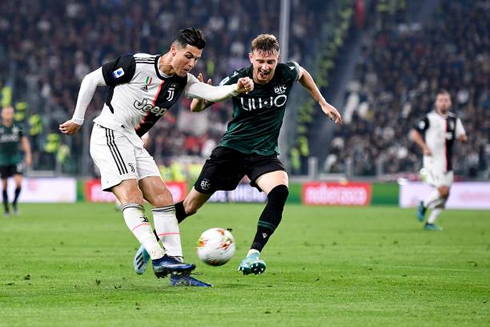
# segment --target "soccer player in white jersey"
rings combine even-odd
[[[155,275],[160,279],[171,273],[171,285],[212,286],[194,278],[189,275],[196,265],[184,263],[179,229],[172,196],[162,180],[156,163],[145,149],[141,138],[178,100],[182,93],[191,98],[205,99],[209,101],[222,101],[236,95],[254,90],[251,78],[242,78],[232,85],[216,87],[201,82],[194,76],[189,73],[201,55],[206,42],[204,34],[200,30],[189,28],[178,32],[168,52],[162,55],[151,55],[139,53],[132,55],[123,55],[85,76],[81,84],[76,107],[72,118],[58,127],[63,134],[74,135],[83,123],[86,110],[95,92],[97,86],[108,86],[108,95],[101,113],[94,121],[90,144],[90,153],[101,173],[102,190],[112,192],[120,203],[124,219],[129,229],[145,248],[151,259]],[[163,249],[154,233],[143,208],[144,199],[153,206],[152,211],[156,233],[163,245]]]
[[[435,104],[435,109],[426,115],[424,118],[417,122],[412,131],[412,138],[423,151],[423,165],[427,175],[427,182],[435,188],[430,195],[423,201],[420,202],[417,212],[417,217],[420,222],[423,222],[425,213],[429,207],[432,211],[424,227],[426,230],[439,231],[443,229],[435,224],[436,219],[444,209],[449,196],[450,188],[453,182],[453,169],[452,160],[453,148],[455,140],[466,141],[467,139],[465,131],[461,121],[455,114],[449,111],[452,105],[450,94],[445,90],[440,90],[437,94]]]
[[[338,110],[326,101],[309,72],[295,62],[279,63],[280,47],[277,38],[270,34],[261,34],[252,41],[249,56],[251,65],[236,71],[222,81],[219,85],[229,85],[244,77],[251,77],[255,84],[253,91],[233,97],[233,118],[220,142],[204,165],[200,174],[191,191],[182,202],[176,203],[176,215],[179,222],[196,213],[217,190],[234,190],[245,175],[251,180],[250,185],[267,194],[267,202],[258,219],[256,233],[248,252],[237,269],[245,275],[254,274],[262,274],[266,268],[266,262],[260,258],[262,251],[281,222],[283,210],[289,194],[288,175],[284,166],[278,157],[279,153],[278,139],[290,93],[294,85],[299,82],[319,105],[324,114],[337,124],[341,124],[342,118]],[[191,111],[201,111],[212,104],[204,100],[192,100]],[[135,256],[135,261],[144,261],[145,248],[140,247]],[[134,265],[136,273],[141,274],[146,267]]]

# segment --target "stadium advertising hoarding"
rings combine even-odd
[[[89,202],[114,202],[116,197],[110,192],[106,192],[101,189],[101,184],[100,180],[96,179],[97,180],[90,180],[86,181],[84,186],[85,192],[85,200]],[[177,202],[182,201],[185,197],[187,193],[187,182],[176,182],[168,181],[170,182],[165,182],[165,184],[172,194],[174,201]]]
[[[302,203],[308,205],[333,205],[356,206],[368,206],[371,202],[372,189],[370,183],[354,182],[341,183],[335,182],[307,182],[302,185],[302,191],[301,193]]]
[[[460,209],[490,209],[490,183],[486,182],[459,182],[453,184],[450,190],[450,195],[445,208]],[[416,207],[419,203],[419,202],[427,197],[433,189],[430,185],[419,182],[415,183],[400,184],[400,190],[399,203],[402,208]]]
[[[69,203],[76,202],[77,197],[76,194],[76,178],[24,178],[22,182],[22,191],[20,194],[20,201],[27,203],[58,203],[62,202]],[[8,193],[13,195],[15,187],[15,181],[11,178],[8,184]]]
[[[250,187],[249,183],[243,183],[238,185],[236,189],[232,191],[219,191],[215,192],[208,202],[230,202],[253,203],[259,203],[267,201],[267,196],[264,192],[260,192],[254,187]]]

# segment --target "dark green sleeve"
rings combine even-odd
[[[219,84],[220,86],[223,85],[230,85],[236,83],[240,77],[240,76],[239,72],[235,71],[230,75],[224,78]]]
[[[290,61],[284,64],[284,66],[283,77],[288,80],[290,80],[294,82],[299,80],[300,72],[300,67],[298,63],[294,61]]]

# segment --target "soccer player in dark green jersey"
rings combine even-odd
[[[310,74],[295,62],[279,63],[279,44],[275,36],[267,34],[261,34],[252,41],[249,56],[252,66],[236,71],[219,84],[232,84],[242,77],[251,77],[255,85],[253,91],[233,97],[233,118],[220,142],[206,162],[196,183],[184,201],[176,204],[176,215],[179,222],[193,214],[218,190],[234,190],[245,174],[249,177],[252,185],[267,194],[268,201],[258,221],[257,231],[247,256],[239,266],[239,270],[245,274],[259,274],[265,272],[266,264],[259,257],[262,250],[282,219],[282,213],[288,194],[288,176],[284,166],[277,157],[279,153],[278,138],[290,92],[295,82],[299,81],[302,86],[307,89],[326,115],[337,124],[341,124],[342,118],[338,111],[324,99]],[[146,267],[143,263],[145,255],[144,249],[140,248],[135,256],[134,266],[137,273],[142,273]],[[191,111],[200,111],[213,104],[203,100],[192,100]]]
[[[9,202],[7,190],[8,182],[8,178],[13,176],[15,183],[15,193],[12,205],[14,214],[18,215],[18,208],[17,203],[21,190],[23,167],[23,157],[20,149],[25,153],[25,162],[28,167],[32,162],[31,147],[28,139],[23,133],[22,129],[14,123],[14,111],[13,107],[9,106],[3,108],[1,115],[2,121],[0,128],[0,173],[2,181],[3,191],[3,197],[4,213],[7,218],[10,214]]]

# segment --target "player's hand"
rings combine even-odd
[[[203,82],[204,80],[203,74],[201,73],[200,72],[197,76],[197,78],[199,82]],[[212,80],[213,79],[209,78],[206,83],[210,85],[212,85]]]
[[[69,120],[59,125],[59,130],[64,134],[68,135],[72,135],[76,134],[79,130],[81,126],[75,123],[71,120]]]
[[[423,148],[423,154],[427,156],[432,156],[432,152],[427,146]]]
[[[254,88],[254,84],[253,80],[248,77],[243,77],[237,80],[237,92],[241,94],[251,92]]]
[[[324,112],[329,118],[330,120],[335,122],[335,124],[340,125],[342,122],[342,117],[341,115],[336,108],[331,105],[327,104],[329,103],[323,103],[325,104],[320,103],[321,107]]]

